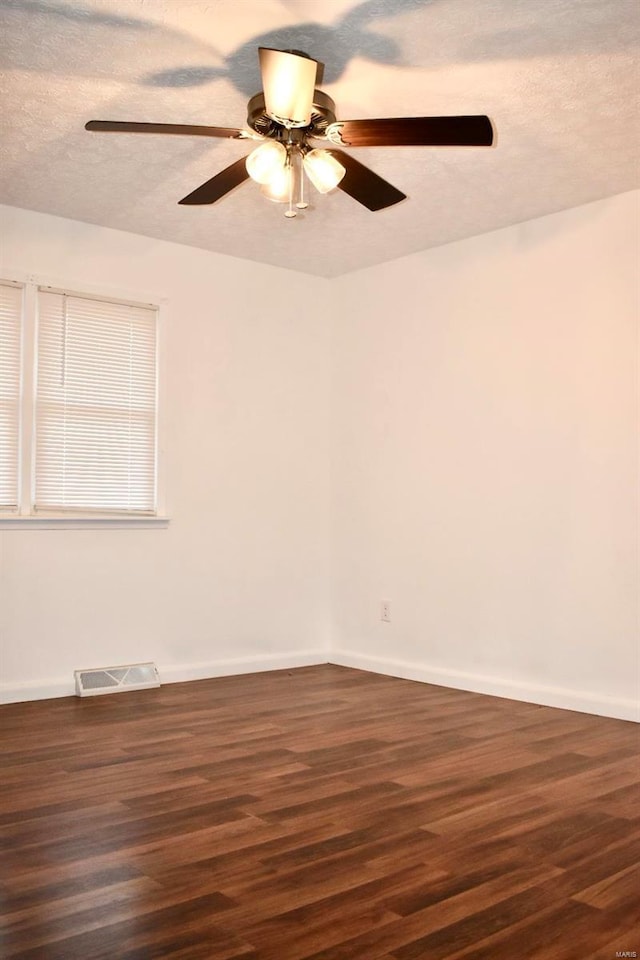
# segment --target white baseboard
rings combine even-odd
[[[369,656],[351,651],[334,649],[328,653],[329,661],[334,664],[416,681],[478,693],[618,719],[640,722],[640,702],[629,699],[617,698],[590,692],[531,684],[451,670],[446,670],[412,662]]]
[[[187,664],[157,664],[161,683],[172,683],[251,673],[294,668],[325,663],[328,661],[328,652],[324,650],[278,653],[203,663]],[[74,672],[70,671],[70,678],[58,678],[14,684],[0,684],[0,704],[74,696],[75,692]]]
[[[56,678],[12,684],[0,684],[0,704],[4,704],[57,698],[75,695],[75,684],[72,670],[71,679],[63,678]]]
[[[158,664],[161,683],[172,683],[316,665],[328,662],[338,665],[441,686],[624,720],[640,722],[640,704],[636,701],[569,689],[522,683],[458,671],[448,670],[410,662],[370,656],[346,650],[311,650],[287,653],[279,653],[192,664]],[[75,696],[75,685],[72,673],[70,678],[58,678],[14,684],[0,684],[0,703],[7,703]]]
[[[328,663],[329,655],[327,650],[277,653],[202,663],[171,665],[158,664],[158,669],[162,683],[182,682],[228,676],[287,669]]]

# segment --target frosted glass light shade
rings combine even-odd
[[[283,144],[274,140],[269,140],[262,144],[246,157],[246,168],[249,175],[253,180],[261,184],[265,184],[269,182],[283,170],[286,162],[286,150]]]
[[[321,194],[326,194],[340,183],[346,172],[345,167],[327,151],[322,149],[314,149],[304,156],[304,170],[315,187]]]
[[[259,56],[266,113],[273,119],[288,128],[304,127],[310,124],[317,68],[317,61],[296,54],[260,47]]]
[[[261,188],[261,193],[268,199],[274,202],[279,202],[284,203],[289,201],[292,187],[292,178],[293,174],[291,166],[286,166],[276,172],[269,182],[264,184]]]

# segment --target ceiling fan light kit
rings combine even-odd
[[[213,204],[250,177],[260,185],[263,195],[274,201],[288,204],[285,216],[293,220],[297,210],[308,207],[304,192],[305,174],[321,195],[338,188],[371,211],[387,208],[405,199],[406,195],[339,147],[394,146],[492,146],[493,130],[489,117],[483,115],[368,119],[340,121],[336,120],[335,105],[329,96],[315,87],[319,63],[302,52],[258,48],[263,90],[248,101],[247,129],[177,124],[117,121],[88,121],[86,130],[104,132],[173,134],[262,141],[249,155],[236,161],[178,202],[184,205]],[[315,139],[330,144],[325,148],[314,146]]]
[[[346,173],[345,167],[333,156],[327,150],[317,149],[308,150],[305,146],[295,142],[284,145],[278,141],[267,141],[246,157],[246,167],[250,177],[262,186],[262,192],[268,199],[278,202],[288,202],[289,206],[284,215],[291,219],[296,216],[294,201],[297,209],[305,209],[309,205],[304,199],[304,173],[320,194],[326,194],[338,185]]]

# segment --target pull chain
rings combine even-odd
[[[288,208],[285,212],[285,217],[289,219],[295,218],[297,214],[293,207],[293,201],[295,185],[295,180],[296,168],[294,161],[293,151],[295,148],[289,146],[287,153],[288,185]]]
[[[299,170],[299,196],[298,201],[296,204],[297,208],[303,210],[308,208],[308,204],[305,199],[304,190],[304,179],[305,181],[303,158],[303,153],[301,152],[299,156],[299,162],[298,166]]]

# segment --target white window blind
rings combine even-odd
[[[2,282],[0,286],[0,510],[16,510],[18,505],[20,404],[22,290],[20,286]]]
[[[34,506],[36,511],[92,512],[150,514],[156,513],[156,413],[157,381],[156,371],[157,309],[76,296],[40,288],[38,294],[37,372],[35,434]]]

